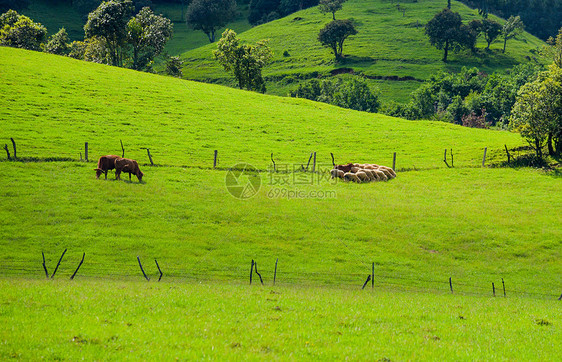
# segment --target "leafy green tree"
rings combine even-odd
[[[111,60],[109,57],[109,52],[106,46],[106,42],[102,39],[98,37],[90,37],[92,38],[87,38],[83,41],[73,41],[70,45],[70,51],[69,56],[76,59],[83,60],[96,63],[105,64],[110,64]]]
[[[513,39],[523,32],[524,28],[523,22],[519,16],[511,16],[502,27],[502,33],[504,40],[503,51],[501,52],[505,53],[507,41],[510,39]]]
[[[236,2],[233,0],[193,0],[191,4],[188,7],[186,16],[188,24],[195,30],[202,30],[207,36],[211,44],[215,41],[215,34],[216,30],[222,27],[235,17],[236,13]]]
[[[47,43],[44,47],[44,51],[48,53],[60,55],[67,55],[70,51],[70,40],[65,28],[61,28],[56,34],[52,35]]]
[[[336,88],[337,90],[334,95],[332,104],[342,107],[362,111],[376,113],[380,107],[379,94],[378,90],[371,89],[371,88],[365,81],[352,78],[351,80],[342,84],[338,84]]]
[[[267,18],[270,17],[271,18],[270,14],[274,13],[278,13],[278,9],[281,4],[280,0],[250,0],[248,21],[253,25],[261,24],[262,23],[267,22]]]
[[[331,13],[333,16],[333,20],[336,20],[335,15],[336,12],[342,9],[342,5],[347,0],[320,0],[318,6],[319,10],[323,13]]]
[[[303,98],[335,105],[340,107],[369,112],[377,112],[380,107],[379,94],[378,89],[371,88],[365,81],[355,77],[347,80],[340,78],[334,81],[313,79],[307,82],[299,84],[297,88],[290,92],[291,97]]]
[[[490,19],[482,19],[482,32],[487,43],[486,51],[490,49],[490,45],[494,42],[501,33],[503,28],[502,25],[495,21]]]
[[[562,28],[560,28],[558,34],[556,38],[550,37],[547,42],[549,44],[542,49],[542,54],[552,59],[557,66],[562,68]]]
[[[470,29],[466,25],[462,24],[462,20],[460,14],[453,12],[449,9],[447,7],[433,17],[426,25],[425,32],[428,37],[431,44],[438,49],[444,49],[444,54],[442,60],[446,63],[449,50],[457,51],[465,47],[473,48],[475,46],[469,42],[472,40]]]
[[[336,61],[342,58],[343,52],[343,42],[350,36],[358,33],[350,19],[344,20],[335,20],[329,23],[319,31],[318,39],[323,46],[331,48],[335,56]]]
[[[47,29],[39,23],[36,23],[26,16],[20,15],[15,10],[10,10],[0,16],[0,45],[30,50],[41,51],[41,44],[47,39]]]
[[[105,42],[111,64],[115,66],[122,66],[125,50],[125,46],[127,38],[127,24],[133,12],[133,4],[131,0],[111,0],[102,2],[97,9],[93,11],[88,15],[88,19],[84,29],[86,38],[97,37]]]
[[[543,147],[547,144],[550,155],[562,152],[562,69],[555,64],[552,64],[548,71],[541,73],[538,79],[523,86],[518,95],[517,100],[513,107],[510,122],[510,126],[521,134],[535,150],[536,154],[539,158],[543,156],[542,151]]]
[[[132,48],[132,69],[139,70],[143,70],[150,66],[156,56],[161,54],[167,41],[171,38],[173,27],[170,20],[162,16],[155,15],[150,8],[144,7],[135,17],[131,18],[127,24],[127,40]]]
[[[267,44],[267,40],[258,41],[255,45],[245,44],[241,44],[240,40],[233,30],[227,29],[223,34],[217,45],[217,50],[213,51],[215,57],[226,71],[233,73],[238,83],[239,89],[244,89],[265,92],[265,83],[261,74],[262,70],[271,60],[273,53]]]
[[[180,58],[179,56],[171,56],[166,62],[166,73],[169,75],[180,78],[183,76],[182,69],[183,62]]]

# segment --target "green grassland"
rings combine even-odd
[[[432,74],[442,70],[457,71],[464,67],[477,67],[487,73],[506,70],[517,64],[526,62],[538,56],[536,50],[545,43],[526,33],[516,40],[510,40],[505,54],[501,54],[502,42],[493,43],[490,53],[484,50],[485,44],[481,38],[478,44],[480,51],[475,55],[464,54],[451,54],[449,63],[441,62],[442,52],[432,47],[424,33],[424,25],[438,12],[443,9],[445,2],[438,0],[422,0],[415,2],[400,3],[407,8],[405,16],[396,9],[396,2],[385,0],[350,0],[343,5],[343,9],[336,14],[338,19],[353,19],[359,33],[346,41],[344,48],[345,61],[336,65],[329,49],[322,47],[317,40],[318,31],[331,20],[331,14],[321,14],[316,7],[292,14],[282,19],[255,27],[239,35],[242,40],[253,42],[262,39],[270,39],[270,45],[275,54],[273,61],[263,72],[267,80],[268,92],[272,94],[285,95],[294,87],[294,82],[317,76],[317,74],[328,75],[330,71],[339,68],[350,68],[370,78],[412,77],[418,80],[425,80]],[[210,44],[187,52],[181,56],[185,61],[184,78],[235,85],[213,59],[212,51],[217,45]],[[406,100],[410,92],[419,86],[419,81],[386,81],[380,86],[384,100]],[[479,18],[477,12],[454,0],[452,10],[460,13],[465,22]],[[504,21],[490,15],[494,20]],[[290,56],[283,55],[286,50]]]
[[[204,284],[151,283],[91,280],[68,282],[51,282],[1,279],[0,283],[2,298],[0,306],[0,323],[7,328],[0,329],[0,359],[16,358],[27,360],[113,360],[120,359],[167,360],[177,359],[281,360],[323,359],[386,360],[556,360],[562,328],[559,302],[516,298],[488,298],[465,296],[380,291],[357,291],[327,288],[252,287],[228,284]]]
[[[506,132],[471,129],[439,122],[419,122],[348,110],[304,100],[265,95],[122,69],[47,54],[0,47],[0,142],[10,144],[10,136],[17,141],[19,162],[0,161],[0,324],[0,358],[127,358],[156,359],[187,358],[281,358],[434,359],[541,359],[557,355],[561,319],[556,300],[561,291],[562,194],[559,174],[536,170],[480,166],[484,147],[488,148],[488,165],[498,166],[505,160],[504,145],[512,149],[525,145],[519,135]],[[356,184],[330,181],[325,171],[331,164],[330,151],[338,163],[357,161],[391,165],[393,152],[397,152],[398,178],[385,183]],[[143,182],[94,179],[94,163],[78,161],[85,142],[89,142],[91,160],[103,154],[121,154],[120,139],[124,142],[126,156],[140,160]],[[255,197],[243,201],[229,195],[225,183],[228,167],[246,161],[260,169],[261,188]],[[317,151],[321,173],[270,173],[272,152],[279,168],[305,165],[311,151]],[[257,260],[267,288],[246,286],[251,259]],[[53,283],[43,282],[42,251],[51,274],[63,249],[68,250]],[[140,257],[152,281],[157,280],[156,258],[164,272],[163,284],[143,283],[136,257]],[[376,292],[359,291],[374,261]],[[509,298],[491,298],[491,282],[499,289],[503,277]],[[442,160],[444,148],[453,149],[455,168],[447,168]],[[86,259],[73,283],[66,283],[83,255]],[[276,258],[279,262],[275,294],[270,289]],[[219,150],[219,169],[212,170],[213,150]],[[149,166],[144,147],[150,148],[156,166]],[[456,295],[449,295],[448,277],[452,277]]]

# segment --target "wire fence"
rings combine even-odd
[[[163,281],[175,283],[205,281],[228,283],[249,283],[252,274],[252,284],[260,285],[262,277],[264,286],[282,285],[305,286],[329,286],[350,289],[370,289],[404,291],[417,291],[463,295],[499,297],[511,297],[515,296],[554,300],[562,298],[562,285],[555,283],[549,285],[531,280],[512,282],[501,277],[494,278],[494,290],[489,277],[473,278],[450,277],[446,276],[432,278],[397,272],[381,271],[376,267],[372,269],[373,264],[364,262],[364,272],[338,272],[329,267],[324,270],[307,271],[305,266],[301,265],[299,270],[289,269],[281,262],[276,269],[271,262],[266,263],[258,262],[260,278],[250,263],[231,266],[204,266],[198,265],[194,268],[188,268],[175,260],[162,259],[157,261],[163,273]],[[78,271],[75,279],[110,279],[145,280],[136,258],[132,258],[130,263],[109,262],[105,263],[98,260],[89,260],[87,255],[84,264]],[[40,256],[35,260],[5,260],[0,262],[0,277],[21,277],[37,279],[47,278]],[[68,279],[76,270],[79,260],[63,260],[53,279]],[[158,281],[159,273],[154,259],[141,259],[143,267],[152,283]],[[56,259],[49,260],[48,275],[52,276]],[[374,282],[365,282],[369,276],[374,276]]]

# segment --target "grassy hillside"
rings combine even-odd
[[[488,73],[505,70],[521,62],[536,58],[536,49],[544,43],[529,34],[522,35],[520,39],[508,42],[507,53],[501,54],[502,42],[493,43],[490,53],[485,51],[483,39],[479,40],[479,53],[473,57],[466,53],[452,54],[448,63],[441,62],[442,51],[433,48],[425,35],[423,26],[438,12],[443,9],[445,3],[440,0],[424,0],[400,3],[407,9],[405,15],[396,10],[396,2],[388,0],[350,0],[343,5],[343,9],[336,14],[338,19],[352,18],[359,33],[347,40],[344,46],[345,62],[336,65],[328,48],[323,48],[317,40],[318,31],[331,20],[331,14],[321,14],[317,8],[311,8],[291,15],[285,18],[250,29],[239,36],[244,40],[251,42],[268,38],[275,55],[273,63],[263,72],[268,80],[268,92],[285,96],[298,80],[314,77],[319,73],[326,75],[336,68],[350,68],[372,78],[402,78],[424,80],[431,74],[441,70],[456,71],[464,66],[471,67],[475,66]],[[186,52],[181,56],[186,60],[184,78],[234,85],[229,77],[213,59],[212,51],[217,46],[213,44]],[[405,100],[411,91],[419,86],[419,81],[389,81],[373,80],[382,90],[384,99]],[[465,23],[479,17],[477,12],[454,0],[452,10],[460,13]],[[286,50],[290,56],[283,55]]]
[[[0,138],[16,137],[20,145],[20,156],[45,157],[56,156],[78,158],[85,142],[89,142],[91,155],[95,156],[120,151],[120,139],[131,156],[144,159],[147,152],[140,147],[149,147],[157,164],[174,165],[209,166],[212,162],[213,150],[219,150],[219,165],[226,167],[241,160],[265,170],[271,163],[269,154],[274,153],[278,163],[306,163],[311,152],[318,151],[318,162],[331,163],[330,152],[334,153],[337,161],[370,160],[388,164],[397,151],[397,168],[429,168],[442,166],[443,149],[454,149],[455,165],[475,166],[480,163],[484,147],[488,147],[490,160],[504,160],[503,146],[513,147],[524,144],[518,134],[471,129],[445,123],[407,121],[381,115],[362,113],[300,99],[281,98],[227,88],[83,62],[67,58],[9,48],[0,48],[2,77],[1,90],[6,96],[1,99],[0,117],[9,121],[1,129]]]
[[[78,258],[86,250],[93,263],[83,268],[87,274],[136,274],[135,256],[164,258],[172,276],[203,275],[244,278],[249,258],[264,260],[263,270],[271,271],[273,259],[280,257],[289,279],[312,273],[314,280],[339,284],[359,277],[374,260],[384,275],[405,277],[412,283],[420,282],[413,276],[424,276],[430,280],[446,281],[452,272],[470,285],[482,283],[479,277],[496,278],[502,275],[524,292],[526,283],[540,283],[543,292],[550,291],[550,283],[560,278],[560,214],[553,211],[560,202],[560,179],[528,170],[480,169],[483,147],[488,147],[488,162],[502,162],[504,144],[511,148],[523,144],[518,134],[464,128],[443,123],[406,121],[374,114],[351,111],[308,101],[269,96],[72,60],[67,58],[0,47],[1,92],[6,95],[0,103],[0,139],[8,144],[11,136],[17,141],[19,157],[64,157],[76,159],[88,140],[91,160],[103,154],[120,153],[120,139],[125,144],[126,156],[142,161],[146,184],[94,180],[93,162],[0,163],[0,173],[12,181],[4,185],[1,210],[3,258],[34,274],[41,274],[40,264],[31,262],[44,249],[51,265],[59,250],[69,247],[69,258]],[[219,167],[226,168],[245,161],[263,170],[270,168],[272,151],[279,168],[291,170],[306,162],[311,151],[316,151],[324,173],[331,163],[329,152],[334,152],[337,162],[362,161],[392,164],[392,152],[397,152],[397,170],[402,171],[393,182],[362,185],[330,182],[325,174],[260,174],[263,186],[256,197],[245,203],[228,195],[225,186],[225,171],[211,169],[214,148],[219,150]],[[453,148],[455,168],[447,169],[442,161],[444,148]],[[172,167],[147,167],[146,151],[140,147],[150,147],[156,165]],[[291,197],[281,191],[304,192],[305,196]],[[306,198],[319,191],[332,196]],[[303,183],[300,176],[315,177]],[[536,225],[544,225],[538,236]],[[109,221],[110,228],[99,227]],[[322,276],[329,269],[333,274]]]

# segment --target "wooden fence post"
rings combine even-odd
[[[158,283],[161,279],[163,275],[163,274],[156,259],[155,258],[155,262],[159,271],[160,275],[158,281]]]
[[[312,171],[314,174],[316,167],[316,152],[314,152],[313,159],[313,167]]]
[[[509,151],[506,144],[505,146],[504,144],[506,152],[508,161],[507,161],[509,165],[510,161],[510,155]]]
[[[252,259],[251,263],[250,278],[250,286],[252,283],[252,277],[254,266],[254,260]]]
[[[493,282],[492,281],[493,293],[494,298],[496,295],[495,290],[495,286]]]
[[[445,164],[446,164],[449,169],[450,167],[447,161],[447,149],[445,149],[444,152],[444,158],[443,160]]]
[[[42,252],[43,261],[43,265],[42,263],[46,276],[46,277],[48,280],[49,276],[46,265],[45,259],[44,252]]]
[[[372,265],[372,269],[371,278],[372,289],[374,289],[374,272],[375,264],[373,261]]]
[[[213,169],[215,169],[217,164],[217,162],[218,150],[214,150],[214,154]]]
[[[88,142],[85,142],[85,161],[88,162]]]
[[[151,281],[150,280],[146,274],[143,268],[141,263],[140,258],[141,257],[137,256],[137,259],[141,270],[144,276],[147,281]]]
[[[122,140],[120,140],[122,151],[122,158],[124,158],[124,154],[125,152]]]
[[[313,152],[311,152],[307,165],[306,170],[307,172],[312,158],[313,156]]]
[[[502,282],[504,297],[506,297],[506,293],[504,280],[502,277]]]
[[[487,150],[487,147],[485,147],[483,157],[482,163],[482,167],[486,166],[485,165],[486,157]]]
[[[147,148],[147,153],[152,167],[153,165],[154,167],[154,165],[150,152],[149,148]]]
[[[85,253],[83,253],[83,256],[80,263],[79,264],[77,268],[73,274],[70,278],[70,280],[73,280],[75,276],[80,268],[84,261],[85,255]]]
[[[15,140],[12,138],[10,138],[13,145],[14,155],[14,159],[17,159],[16,146]]]
[[[450,276],[449,280],[450,288],[451,293],[453,293],[452,279]]]
[[[8,161],[9,160],[11,160],[10,153],[8,147],[8,146],[9,145],[5,144],[4,148],[7,154]]]
[[[329,153],[331,154],[332,162],[334,169],[336,167],[335,162],[334,156],[333,153]]]
[[[278,257],[276,260],[275,266],[274,277],[273,281],[273,285],[275,285],[276,279],[277,268],[278,262]]]
[[[393,164],[392,168],[395,172],[396,160],[396,152],[394,152],[393,155]]]
[[[65,249],[62,254],[54,271],[52,275],[51,274],[51,279],[53,279],[56,273],[67,250],[68,249]]]
[[[254,262],[254,268],[257,275],[259,276],[261,284],[264,285],[263,280],[261,275],[258,271],[257,266],[257,262]]]
[[[371,279],[371,275],[368,275],[368,276],[365,282],[362,287],[362,291]]]
[[[275,162],[273,158],[273,153],[271,153],[271,158],[273,165],[273,171],[276,172],[276,166]]]

